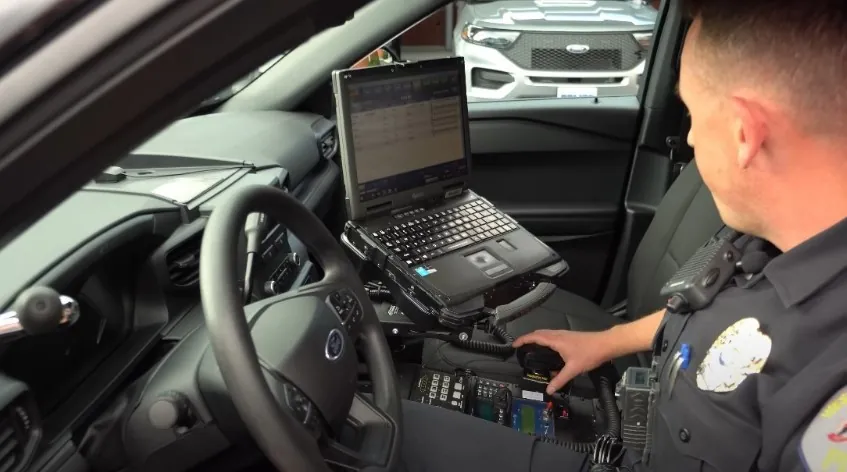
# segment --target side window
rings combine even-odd
[[[465,59],[468,101],[533,99],[538,98],[576,98],[635,95],[638,91],[652,44],[660,0],[545,1],[535,0],[468,0],[454,2],[424,19],[380,49],[389,61],[414,61],[440,57],[461,56]],[[380,64],[379,60],[364,58],[357,66]]]

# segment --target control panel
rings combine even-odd
[[[557,437],[557,421],[562,437],[574,437],[574,426],[579,426],[571,420],[571,399],[556,396],[545,398],[544,393],[524,390],[516,384],[483,378],[463,373],[448,373],[423,368],[412,386],[410,400],[461,412],[514,429],[528,435],[553,438]],[[586,413],[587,427],[590,431],[594,408],[592,400],[584,400],[585,406],[578,401],[578,406]]]
[[[555,432],[554,409],[552,402],[544,402],[519,398],[515,398],[511,406],[511,420],[512,428],[525,434],[534,436],[543,437],[555,438]]]
[[[291,286],[298,274],[301,266],[300,258],[297,253],[287,253],[278,266],[274,270],[265,282],[263,286],[263,290],[267,296],[271,296],[286,292]]]
[[[339,317],[344,325],[349,328],[351,324],[359,323],[362,319],[363,314],[361,306],[352,292],[346,289],[342,289],[334,292],[327,298],[327,302]]]
[[[260,258],[257,262],[253,290],[254,298],[259,299],[284,293],[290,290],[300,272],[302,265],[301,257],[290,249],[287,230],[280,225],[276,225],[264,238],[261,245]]]
[[[498,381],[481,378],[475,378],[475,399],[472,414],[481,418],[504,425],[508,425],[510,418],[509,416],[512,399],[517,395],[519,391],[516,385]]]
[[[294,415],[311,433],[315,437],[319,436],[321,429],[321,421],[320,414],[317,409],[305,395],[296,387],[291,384],[284,384],[285,402]]]
[[[422,369],[410,396],[412,401],[438,406],[452,410],[464,412],[467,406],[468,390],[468,376],[452,374],[425,369]]]

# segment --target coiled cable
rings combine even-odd
[[[617,471],[615,465],[623,455],[623,450],[620,440],[620,420],[619,413],[615,399],[611,381],[608,377],[593,370],[589,375],[598,391],[600,403],[606,417],[607,431],[594,442],[569,442],[547,437],[536,437],[539,441],[568,448],[576,452],[590,454],[593,466],[590,470],[594,472]]]
[[[595,446],[595,443],[585,442],[576,442],[564,441],[545,436],[536,436],[537,441],[555,445],[567,448],[579,453],[587,454],[592,452]]]
[[[610,464],[604,464],[594,464],[589,468],[589,472],[618,472],[619,470],[617,466]]]
[[[598,375],[597,386],[600,402],[606,416],[607,422],[607,435],[618,441],[621,436],[621,430],[620,415],[614,393],[613,387],[609,378],[603,375]]]
[[[508,333],[502,326],[494,325],[492,323],[490,331],[493,336],[505,344],[511,345],[516,339]]]
[[[507,356],[511,355],[515,351],[511,344],[501,344],[468,339],[461,339],[446,334],[436,333],[415,333],[413,337],[436,339],[446,342],[461,348],[487,354]]]
[[[469,339],[465,340],[458,338],[449,337],[448,342],[460,348],[494,355],[511,356],[515,350],[512,345],[515,339],[503,327],[490,324],[489,333],[501,343],[496,343]]]
[[[367,294],[373,301],[378,302],[391,302],[393,299],[390,291],[384,285],[379,282],[375,281],[371,281],[364,284],[364,287]]]

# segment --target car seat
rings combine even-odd
[[[637,319],[661,309],[665,302],[659,294],[661,287],[694,253],[704,243],[721,229],[722,223],[710,193],[704,184],[693,160],[681,173],[668,190],[659,205],[652,221],[636,250],[628,271],[628,292],[625,317],[621,318],[614,316],[590,300],[563,290],[557,290],[551,298],[540,307],[525,316],[506,325],[507,332],[515,337],[540,329],[568,329],[578,331],[600,331],[621,323]],[[425,367],[445,371],[468,369],[478,375],[505,381],[518,379],[523,373],[514,356],[507,359],[462,349],[439,340],[429,339],[424,343],[423,362]],[[614,362],[621,373],[629,366],[642,364],[650,356],[642,354],[624,357]],[[483,333],[479,340],[495,341]]]

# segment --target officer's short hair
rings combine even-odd
[[[700,19],[700,30],[697,39],[698,48],[706,58],[710,72],[714,71],[711,81],[747,80],[751,86],[770,85],[790,107],[803,117],[810,131],[827,132],[838,131],[843,135],[847,124],[847,22],[847,3],[843,0],[686,0],[691,17]]]

